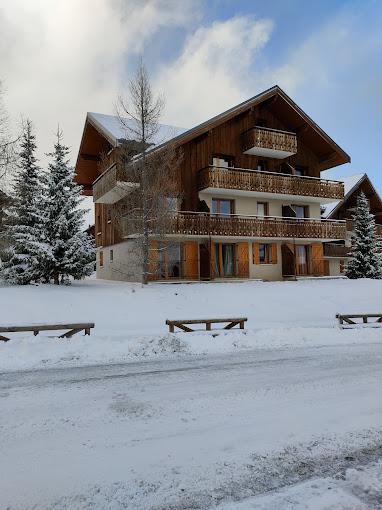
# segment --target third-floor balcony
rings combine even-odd
[[[242,133],[242,149],[245,154],[257,155],[260,156],[281,159],[291,156],[297,153],[297,137],[295,133],[258,126],[256,126]]]
[[[137,187],[137,184],[133,182],[129,182],[128,175],[118,159],[118,153],[114,150],[111,154],[106,157],[102,167],[105,169],[97,179],[93,182],[93,201],[96,203],[112,204],[117,202],[126,196],[130,192]]]
[[[257,239],[261,238],[315,240],[325,241],[346,239],[346,221],[339,221],[312,219],[301,219],[282,217],[267,217],[236,215],[222,215],[194,212],[180,212],[168,218],[168,224],[165,230],[169,236],[195,237],[224,237]],[[139,235],[131,220],[125,219],[122,223],[123,236],[127,237]]]
[[[277,173],[234,168],[227,168],[210,166],[203,169],[198,172],[198,187],[199,191],[214,192],[223,193],[225,189],[236,194],[261,195],[273,194],[274,198],[308,197],[313,199],[318,202],[323,203],[343,199],[344,195],[344,184],[341,182],[305,176],[300,176]],[[276,193],[279,197],[274,196]]]

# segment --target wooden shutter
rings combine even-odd
[[[319,276],[324,274],[323,253],[323,244],[321,243],[316,243],[311,245],[311,273],[314,275]]]
[[[249,246],[247,242],[245,242],[236,244],[237,270],[237,277],[248,278],[249,276],[249,249],[248,251]]]
[[[183,274],[184,278],[189,279],[199,279],[199,247],[198,242],[192,242],[185,242],[183,246],[183,258],[184,262],[183,269]]]
[[[148,276],[148,280],[153,280],[157,279],[157,264],[158,258],[157,245],[157,241],[150,241],[149,248],[149,267],[148,269],[150,274]]]
[[[260,262],[260,258],[259,243],[254,243],[252,244],[253,256],[253,263],[255,264],[259,264]]]
[[[213,279],[216,277],[215,264],[216,266],[216,253],[215,242],[211,241],[210,244],[210,278]]]
[[[271,247],[271,253],[272,259],[271,257],[272,264],[277,264],[277,244],[272,244]]]

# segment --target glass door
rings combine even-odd
[[[307,275],[308,273],[308,263],[307,250],[307,246],[303,245],[296,245],[295,249],[296,265],[296,271],[297,275]]]
[[[231,277],[235,276],[235,244],[229,244],[215,243],[215,275],[218,277]]]

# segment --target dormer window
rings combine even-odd
[[[257,170],[260,171],[267,171],[268,169],[268,165],[266,160],[258,160],[257,166]]]

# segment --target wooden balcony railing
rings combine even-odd
[[[297,137],[295,133],[284,131],[267,128],[265,127],[255,126],[242,134],[242,149],[244,153],[263,155],[267,155],[267,152],[273,153],[273,157],[279,158],[283,158],[297,153]]]
[[[346,222],[346,227],[348,232],[352,232],[353,231],[353,227],[354,221],[350,219],[347,219]],[[380,224],[376,224],[376,234],[378,237],[382,237],[382,225]]]
[[[134,188],[134,183],[128,182],[127,174],[124,170],[118,159],[118,153],[114,150],[105,160],[103,163],[104,172],[93,182],[93,201],[100,203],[114,203],[119,200]]]
[[[324,246],[324,256],[329,257],[333,257],[344,258],[348,257],[350,249],[349,247],[343,245],[339,245],[331,243],[325,243]]]
[[[310,177],[299,176],[235,168],[227,168],[210,166],[202,169],[198,173],[198,187],[199,191],[209,188],[259,192],[324,198],[334,200],[339,200],[344,198],[344,184],[341,182]]]
[[[241,216],[237,215],[215,215],[206,213],[186,212],[180,212],[168,220],[167,235],[198,236],[220,236],[264,238],[301,239],[345,239],[346,233],[346,222],[339,221],[310,219],[302,219],[275,217]],[[133,225],[126,219],[123,223],[123,236],[135,235]]]

